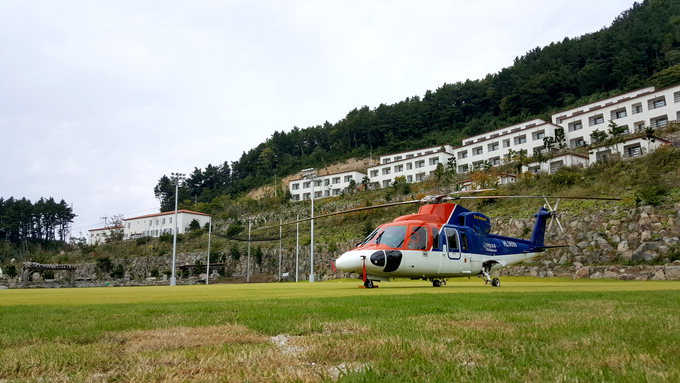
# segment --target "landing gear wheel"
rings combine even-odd
[[[491,281],[491,285],[494,287],[499,287],[501,283],[499,278],[493,278]]]
[[[433,287],[441,287],[442,283],[441,280],[433,279],[435,280],[432,280]]]
[[[374,285],[372,280],[368,279],[364,282],[364,287],[367,288],[374,288]]]

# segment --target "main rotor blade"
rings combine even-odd
[[[345,210],[337,212],[322,214],[311,217],[302,218],[294,221],[286,222],[281,224],[265,226],[254,229],[251,231],[257,231],[271,228],[275,228],[280,226],[284,226],[301,222],[305,222],[314,219],[350,213],[363,211],[387,207],[403,205],[421,203],[424,201],[422,200],[411,200],[407,201],[404,201],[371,206],[357,208]]]
[[[536,199],[555,198],[564,199],[587,200],[597,200],[618,201],[622,198],[600,197],[583,197],[561,196],[549,196],[527,195],[516,196],[496,195],[490,195],[488,196],[457,196],[447,197],[443,199],[446,200],[475,199],[519,199],[523,198],[532,199],[532,198]]]

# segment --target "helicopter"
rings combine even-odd
[[[257,231],[325,217],[408,204],[422,204],[417,213],[397,217],[390,222],[380,225],[353,249],[344,253],[330,263],[333,270],[361,275],[364,288],[376,288],[375,282],[388,281],[394,278],[404,278],[429,280],[434,288],[444,286],[448,278],[478,276],[493,287],[499,287],[501,283],[499,278],[491,276],[492,272],[500,268],[521,262],[538,256],[549,249],[567,247],[572,245],[545,245],[545,234],[550,231],[555,222],[562,232],[565,232],[556,213],[561,199],[618,201],[620,198],[600,197],[517,195],[491,195],[465,196],[457,192],[410,200],[356,208],[324,214],[276,225],[260,227]],[[468,199],[543,199],[545,203],[534,216],[536,219],[529,239],[514,238],[491,233],[491,219],[483,213],[472,211],[452,201]],[[463,193],[484,193],[495,189],[479,189]],[[548,198],[556,199],[555,205],[551,205]]]
[[[353,249],[344,253],[334,261],[333,268],[340,271],[361,274],[365,288],[374,288],[377,281],[388,281],[393,278],[405,278],[429,280],[435,288],[445,285],[448,278],[478,276],[493,287],[500,287],[500,279],[491,276],[492,271],[536,257],[548,249],[570,246],[566,245],[546,246],[545,241],[546,226],[549,219],[548,232],[554,221],[564,230],[556,215],[560,199],[583,199],[618,200],[614,198],[584,197],[560,197],[552,207],[545,196],[456,196],[443,195],[425,197],[425,199],[398,203],[424,203],[419,209],[418,213],[401,216],[388,223],[379,226]],[[447,202],[460,199],[494,199],[499,198],[544,198],[546,203],[534,216],[536,219],[529,239],[515,238],[492,234],[490,218],[482,213],[471,211],[458,204]]]

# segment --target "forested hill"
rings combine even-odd
[[[392,105],[382,104],[373,109],[365,106],[351,110],[341,121],[301,129],[295,126],[290,132],[275,131],[267,141],[244,153],[238,161],[194,170],[181,189],[180,198],[206,202],[220,194],[236,195],[307,167],[319,167],[352,157],[367,157],[369,153],[380,154],[448,143],[457,143],[461,138],[537,117],[547,118],[553,112],[613,94],[651,85],[662,86],[680,81],[680,0],[649,0],[635,5],[615,19],[609,27],[594,33],[536,48],[515,60],[513,65],[481,79],[443,85],[435,91],[427,90],[422,97],[414,96]],[[164,211],[173,209],[174,188],[167,177],[163,176],[154,189]]]

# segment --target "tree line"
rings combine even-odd
[[[11,197],[8,199],[0,198],[0,239],[16,244],[27,242],[45,242],[58,240],[64,242],[70,230],[70,225],[75,217],[71,207],[63,200],[57,203],[53,198],[42,198],[34,203],[25,198],[17,199]]]
[[[334,124],[327,123],[302,129],[294,126],[289,132],[275,131],[269,139],[241,155],[238,161],[194,170],[181,187],[179,200],[188,199],[206,203],[219,194],[237,195],[259,186],[274,183],[282,177],[308,167],[320,167],[353,157],[365,157],[449,143],[456,144],[463,138],[537,117],[547,119],[551,113],[615,94],[651,85],[661,87],[680,82],[680,2],[676,0],[648,0],[634,5],[616,18],[610,26],[599,31],[534,49],[515,59],[513,65],[481,79],[445,84],[434,91],[429,90],[422,96],[413,96],[392,105],[382,104],[372,109],[366,106],[353,109],[341,120]],[[174,185],[166,175],[159,180],[155,190],[163,211],[174,209]]]

